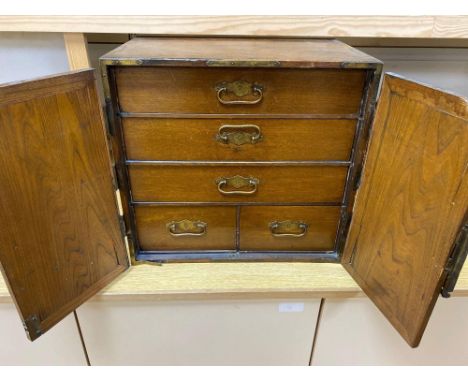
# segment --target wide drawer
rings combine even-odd
[[[253,161],[257,160],[270,161],[349,160],[355,132],[356,120],[262,119],[193,119],[123,118],[123,127],[127,157],[136,160],[237,160]]]
[[[116,81],[121,112],[190,113],[216,113],[315,114],[351,114],[358,113],[364,88],[366,70],[306,69],[208,68],[152,67],[118,67],[116,71]]]
[[[240,250],[259,251],[334,251],[337,230],[340,214],[340,207],[324,206],[245,206],[241,208],[240,225]]]
[[[243,166],[221,165],[216,166],[196,165],[189,166],[175,165],[164,165],[134,164],[129,166],[132,195],[134,201],[187,202],[299,202],[303,203],[316,202],[341,202],[348,168],[339,166],[302,166],[298,165],[288,166]]]
[[[139,243],[142,250],[146,251],[185,250],[236,250],[236,207],[205,207],[191,206],[187,207],[151,206],[135,206],[135,212],[136,224]]]

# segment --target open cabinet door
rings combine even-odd
[[[97,94],[93,70],[84,70],[35,80],[0,86],[0,262],[2,271],[30,339],[36,339],[112,280],[129,266],[124,241],[121,233],[106,136]]]
[[[342,259],[344,266],[369,297],[410,345],[414,347],[418,346],[451,264],[460,267],[466,255],[466,214],[468,203],[468,100],[396,76],[385,75],[373,127],[365,166],[360,188],[357,193],[351,224]]]

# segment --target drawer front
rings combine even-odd
[[[340,216],[340,207],[296,206],[242,206],[241,210],[240,227],[240,250],[263,251],[330,251],[334,250],[337,229]]]
[[[312,114],[351,114],[358,113],[364,88],[366,70],[304,69],[262,69],[212,68],[140,67],[116,67],[116,79],[120,109],[124,112],[189,113],[217,113]]]
[[[255,160],[272,161],[340,160],[349,160],[354,137],[356,122],[352,120],[251,119],[234,120],[220,119],[175,119],[143,118],[123,118],[123,126],[127,155],[128,159],[143,160],[200,160],[205,161],[238,160],[251,161]]]
[[[133,199],[137,201],[188,202],[265,202],[269,203],[282,202],[341,202],[347,173],[347,167],[305,166],[278,166],[274,167],[258,166],[188,166],[166,165],[130,165],[129,170]]]
[[[183,250],[236,250],[236,207],[196,207],[136,206],[135,213],[137,232],[141,249],[146,251]]]

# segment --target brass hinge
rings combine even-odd
[[[129,264],[132,264],[132,260],[134,257],[133,251],[134,252],[132,243],[128,233],[123,211],[122,202],[120,195],[120,191],[118,188],[115,190],[115,194],[118,210],[118,217],[121,234],[124,240],[126,250]]]
[[[122,236],[125,237],[127,236],[127,233],[125,221],[123,216],[119,216],[119,223]]]
[[[128,264],[133,264],[135,256],[135,251],[134,247],[131,233],[127,230],[127,226],[124,215],[124,211],[123,206],[118,179],[117,172],[118,171],[116,165],[114,164],[111,169],[112,171],[112,175],[116,202],[117,210],[117,215],[119,223],[119,227],[121,232],[121,235],[124,241],[128,259]]]
[[[350,211],[346,208],[342,213],[342,217],[341,220],[343,223],[344,230],[343,231],[343,236],[346,238],[348,235],[352,218],[352,211]]]
[[[337,237],[336,246],[336,250],[340,257],[342,256],[348,234],[349,229],[352,216],[352,211],[349,211],[347,206],[343,206],[341,209],[341,215],[340,220],[339,231]]]
[[[466,218],[465,221],[458,233],[457,237],[451,251],[445,267],[446,277],[441,290],[441,295],[446,298],[450,297],[450,294],[454,289],[460,273],[468,254],[468,221]]]
[[[40,326],[41,323],[39,318],[38,315],[29,315],[23,322],[23,326],[29,339],[33,341],[37,338],[43,334],[43,332]]]
[[[106,120],[105,122],[108,133],[111,137],[115,135],[114,124],[114,118],[112,104],[111,100],[107,98],[105,101],[105,110]]]
[[[356,170],[353,187],[354,191],[358,190],[359,186],[360,188],[362,173],[363,172],[362,169],[363,169],[361,165],[360,167],[356,169]]]
[[[120,195],[120,189],[117,188],[115,191],[115,195],[117,207],[119,224],[122,237],[126,238],[127,234],[126,224],[125,222],[121,196]]]

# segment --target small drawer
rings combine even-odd
[[[155,67],[117,67],[116,72],[116,80],[120,109],[124,112],[133,112],[217,114],[251,113],[262,114],[355,114],[359,112],[366,74],[366,70],[307,69],[211,68]]]
[[[219,161],[223,160],[266,161],[349,160],[355,132],[356,120],[271,119],[170,119],[148,118],[123,118],[123,127],[127,157],[136,160],[184,160]]]
[[[303,203],[318,202],[341,202],[348,168],[339,166],[232,166],[225,165],[217,166],[194,165],[190,166],[172,165],[129,165],[129,171],[133,201],[191,202],[264,202],[268,203],[283,202]]]
[[[324,206],[242,206],[241,210],[240,227],[240,250],[259,251],[330,251],[334,250],[337,231],[340,214],[340,207]]]
[[[136,206],[135,211],[136,224],[139,243],[142,250],[146,251],[199,250],[236,250],[236,207],[194,207]]]

